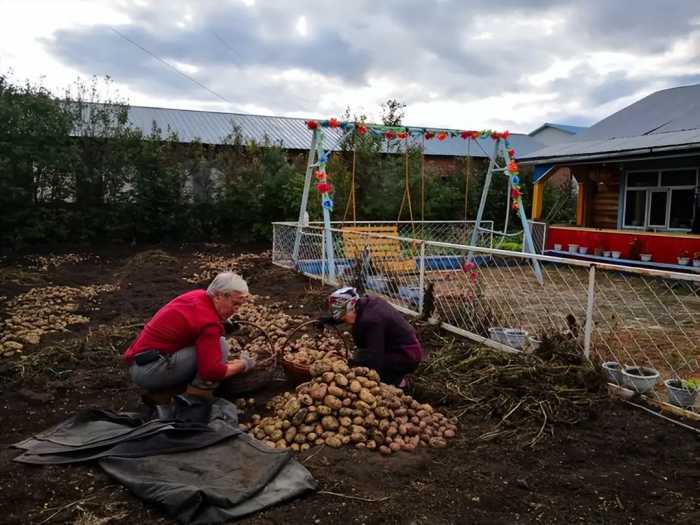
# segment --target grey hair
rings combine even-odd
[[[239,275],[233,272],[222,272],[215,277],[207,288],[207,295],[212,296],[220,294],[227,294],[235,292],[245,295],[249,293],[248,285],[244,279]]]

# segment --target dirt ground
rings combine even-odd
[[[616,401],[609,401],[578,426],[557,426],[551,436],[529,449],[507,440],[482,441],[477,438],[493,427],[493,422],[462,414],[458,439],[448,448],[385,456],[363,450],[314,448],[299,457],[321,483],[319,492],[240,521],[246,524],[310,523],[406,524],[421,523],[697,523],[700,519],[700,451],[698,435]],[[12,301],[30,289],[54,286],[117,285],[114,291],[101,293],[78,304],[72,313],[90,320],[44,336],[37,344],[26,344],[21,353],[0,356],[0,523],[15,524],[74,523],[95,524],[172,523],[156,508],[147,506],[93,465],[34,467],[11,461],[19,453],[9,446],[88,407],[138,410],[140,393],[129,381],[119,355],[142,325],[162,304],[179,293],[207,283],[212,265],[206,263],[213,254],[230,257],[243,249],[216,245],[163,248],[158,257],[136,257],[144,248],[119,248],[87,253],[56,266],[39,259],[23,257],[0,261],[0,318],[10,316]],[[313,314],[320,312],[325,291],[318,283],[271,265],[269,255],[248,260],[241,270],[254,293],[289,303],[289,312]]]

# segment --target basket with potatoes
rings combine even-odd
[[[364,367],[349,368],[343,361],[317,361],[309,367],[313,379],[298,386],[294,392],[287,392],[272,399],[267,405],[272,415],[265,417],[255,415],[247,422],[241,424],[241,429],[272,448],[304,451],[315,445],[324,445],[334,448],[352,446],[359,449],[376,450],[387,456],[399,451],[412,451],[419,447],[444,448],[457,433],[456,421],[435,410],[429,404],[421,404],[396,387],[381,383],[378,372]]]
[[[230,359],[236,359],[244,349],[255,359],[256,365],[253,369],[245,373],[234,376],[223,381],[218,388],[219,395],[234,396],[255,391],[267,385],[274,380],[278,366],[277,356],[272,343],[266,331],[257,324],[237,319],[240,328],[235,334],[227,339],[230,346]]]
[[[283,342],[277,346],[281,354],[281,363],[289,380],[296,385],[312,379],[310,369],[313,364],[322,361],[334,362],[338,361],[346,363],[350,354],[350,344],[347,339],[335,326],[319,327],[318,321],[310,320],[301,323],[291,330]]]

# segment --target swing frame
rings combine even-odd
[[[320,164],[322,158],[327,157],[328,153],[324,148],[325,131],[324,127],[339,128],[345,131],[344,139],[350,132],[354,135],[361,126],[366,133],[370,129],[373,133],[400,130],[405,135],[407,147],[409,138],[419,133],[425,137],[427,133],[435,132],[440,133],[445,132],[426,128],[396,127],[342,122],[332,119],[320,122],[312,121],[306,122],[313,133],[308,157],[304,183],[298,218],[292,258],[294,265],[298,263],[299,253],[308,205],[309,192],[313,173]],[[488,155],[490,160],[470,242],[470,247],[476,246],[479,233],[486,230],[481,227],[489,190],[494,173],[502,174],[508,177],[508,206],[509,210],[512,185],[508,167],[513,161],[503,135],[491,133],[494,143],[493,155]],[[328,263],[328,277],[330,282],[336,282],[335,256],[331,228],[330,209],[322,205],[324,230],[323,234],[325,257]],[[517,212],[522,226],[525,253],[536,254],[531,230],[522,203],[518,200]],[[413,223],[408,175],[408,160],[406,157],[406,184],[397,221],[399,221],[407,195],[409,211]],[[353,137],[353,168],[351,186],[351,195],[353,214],[353,223],[357,222],[354,189],[356,163]],[[534,273],[538,282],[543,285],[542,270],[538,260],[533,258],[532,263]],[[421,195],[424,200],[424,177],[422,160],[421,165]],[[469,250],[466,261],[471,262],[474,257],[474,249]],[[424,219],[424,202],[420,210]],[[344,212],[347,216],[350,200]],[[472,138],[467,138],[467,149]],[[403,154],[408,156],[408,146]],[[499,158],[503,160],[503,165],[499,165]],[[503,228],[507,230],[508,220]],[[466,213],[466,194],[465,196],[465,215]],[[464,139],[464,133],[475,132],[461,132]],[[308,125],[313,122],[315,126]]]

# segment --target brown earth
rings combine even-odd
[[[251,524],[300,523],[573,523],[697,523],[700,519],[700,441],[695,434],[616,401],[605,402],[584,424],[554,427],[553,434],[529,449],[509,440],[481,441],[478,437],[493,428],[493,423],[465,413],[460,419],[460,435],[448,449],[402,453],[388,457],[362,450],[314,448],[300,457],[320,483],[320,492],[240,521]],[[236,248],[210,246],[167,248],[135,258],[137,249],[106,250],[78,262],[40,269],[25,257],[4,261],[0,266],[0,305],[33,287],[52,285],[121,284],[116,292],[100,296],[97,303],[81,305],[78,312],[92,320],[68,332],[47,336],[37,345],[26,347],[21,357],[0,357],[0,523],[14,524],[39,523],[171,523],[158,509],[143,504],[94,465],[34,467],[11,462],[17,452],[10,445],[89,406],[131,411],[139,408],[139,393],[128,380],[119,354],[154,311],[170,298],[195,286],[183,279],[202,270],[196,252],[231,256]],[[273,266],[264,257],[242,270],[254,293],[289,303],[289,312],[313,314],[321,311],[325,290],[317,283]],[[440,338],[430,338],[435,352]]]

